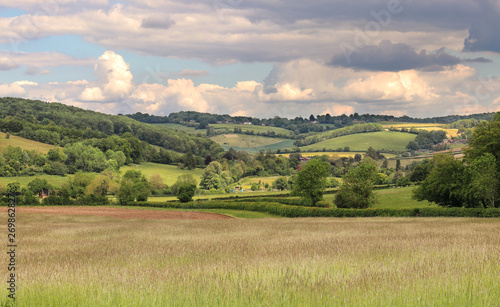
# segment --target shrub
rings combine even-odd
[[[89,194],[91,195],[86,195],[81,197],[75,201],[75,205],[82,206],[96,206],[109,205],[110,203],[109,199],[107,197],[103,196],[97,196],[93,194]]]
[[[183,185],[179,187],[177,197],[178,198],[180,202],[184,203],[192,201],[192,197],[194,196],[196,189],[196,185],[190,184],[186,185]]]
[[[330,205],[327,201],[323,200],[319,200],[321,201],[316,202],[315,207],[319,207],[326,208],[330,207]]]
[[[42,200],[42,205],[47,206],[63,206],[72,205],[74,204],[72,200],[67,197],[48,196]]]

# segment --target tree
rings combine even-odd
[[[185,174],[178,176],[176,182],[171,186],[171,190],[172,194],[177,195],[180,187],[186,185],[197,185],[197,181],[192,174]]]
[[[400,171],[401,169],[401,161],[400,159],[396,159],[396,171]]]
[[[365,155],[365,157],[369,157],[373,159],[373,160],[377,160],[378,158],[378,154],[376,150],[371,146],[370,146],[367,151]]]
[[[413,197],[419,201],[426,200],[433,202],[441,206],[448,207],[459,207],[463,206],[465,202],[464,193],[464,183],[466,178],[465,167],[462,161],[456,159],[450,154],[439,154],[434,156],[431,162],[433,165],[432,169],[426,178],[413,192]]]
[[[135,200],[140,201],[146,201],[151,192],[150,188],[149,183],[144,175],[140,171],[136,170],[128,170],[124,175],[121,181],[119,190],[117,194],[120,205],[125,205]]]
[[[356,167],[352,169],[344,176],[342,185],[336,195],[334,203],[338,208],[367,208],[374,204],[376,200],[373,191],[374,182],[377,178],[377,168],[372,161],[364,161]]]
[[[183,203],[191,201],[195,193],[196,189],[196,185],[188,184],[187,185],[183,185],[179,187],[177,195],[177,197],[179,200],[179,201]]]
[[[301,196],[304,201],[310,205],[314,205],[318,201],[322,199],[324,191],[327,185],[327,178],[330,173],[330,164],[317,159],[312,159],[306,163],[296,175],[294,180],[292,194]]]
[[[28,183],[28,188],[31,192],[34,195],[38,195],[41,191],[46,190],[52,189],[52,186],[48,183],[49,182],[45,179],[36,178],[34,179]]]
[[[222,166],[218,161],[213,161],[206,167],[204,172],[201,177],[200,187],[207,190],[214,189],[223,189],[231,182],[231,178],[228,172],[223,170]]]
[[[499,183],[498,174],[496,168],[496,158],[490,153],[485,153],[485,154],[472,161],[468,170],[469,178],[469,182],[466,193],[469,203],[474,202],[473,207],[480,206],[485,208],[490,207],[495,207],[495,200],[498,194]]]
[[[279,178],[275,180],[272,184],[272,188],[277,190],[281,190],[281,191],[285,190],[289,188],[288,181],[286,178],[287,177],[279,177]]]
[[[149,181],[152,193],[153,194],[155,195],[160,194],[163,192],[166,187],[166,186],[164,183],[163,178],[162,176],[158,174],[155,174],[150,177]]]

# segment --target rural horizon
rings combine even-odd
[[[416,1],[408,0],[304,1],[188,0],[137,1],[91,0],[80,1],[0,0],[0,220],[0,235],[4,248],[0,261],[2,284],[0,306],[492,306],[496,306],[500,300],[500,51],[496,29],[500,28],[500,2],[496,0]]]

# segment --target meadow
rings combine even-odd
[[[500,219],[426,218],[327,218],[200,220],[124,220],[108,217],[19,214],[17,225],[19,233],[17,274],[18,278],[17,306],[346,306],[495,306],[500,300],[500,235]],[[3,279],[7,280],[7,270],[3,269]],[[6,228],[2,227],[1,234],[6,238]],[[4,291],[0,304],[7,301]]]
[[[225,130],[229,132],[229,133],[233,132],[235,127],[236,128],[241,129],[243,132],[248,131],[254,131],[255,134],[264,132],[265,134],[269,131],[273,131],[277,134],[289,135],[293,135],[293,132],[289,130],[283,128],[266,126],[251,125],[237,124],[211,124],[210,126],[214,127],[216,131]]]
[[[268,150],[275,150],[294,146],[293,145],[294,141],[289,139],[275,138],[260,136],[256,136],[240,134],[224,134],[222,135],[218,135],[209,139],[218,143],[222,147],[227,150],[231,148],[238,151],[245,151],[249,153],[257,153],[261,150],[267,151]]]
[[[49,150],[56,147],[56,146],[35,141],[16,136],[12,135],[9,136],[9,139],[6,138],[6,133],[0,132],[0,153],[4,152],[8,146],[19,147],[26,150],[34,150],[40,153],[46,154]]]
[[[173,130],[186,132],[190,134],[196,135],[200,134],[204,136],[205,134],[206,136],[207,129],[196,129],[193,127],[186,126],[178,124],[172,123],[155,123],[151,125],[153,125],[157,127],[162,127]]]
[[[365,152],[371,146],[377,150],[404,151],[407,144],[411,141],[415,139],[416,135],[414,134],[390,131],[384,131],[378,132],[363,133],[344,136],[331,139],[307,146],[300,147],[301,151],[316,150],[320,150],[324,149],[329,150],[334,150],[339,148],[343,148],[347,146],[353,151],[358,151]]]
[[[190,174],[199,182],[204,170],[197,168],[193,170],[181,169],[174,165],[168,165],[149,162],[137,164],[127,166],[123,166],[120,170],[123,175],[127,170],[140,170],[148,179],[153,175],[158,174],[162,176],[165,184],[169,185],[169,186],[173,184],[177,181],[177,177],[181,175]]]

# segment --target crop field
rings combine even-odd
[[[261,136],[256,136],[237,134],[222,134],[224,135],[219,135],[209,138],[212,140],[223,146],[248,147],[254,147],[272,145],[281,142],[285,141],[285,139],[277,138],[273,138]]]
[[[418,129],[431,131],[440,130],[444,130],[447,134],[447,138],[456,137],[458,134],[458,129],[448,129],[444,128],[445,124],[437,124],[423,123],[407,123],[393,122],[395,123],[387,122],[381,122],[382,125],[385,129],[389,129],[390,127],[399,128],[408,128],[406,129],[414,128]]]
[[[322,150],[323,148],[327,150],[333,150],[339,148],[343,148],[347,146],[353,151],[358,151],[365,152],[371,146],[377,150],[386,149],[384,150],[404,151],[407,144],[411,141],[415,139],[416,135],[408,133],[389,131],[384,131],[378,132],[363,133],[344,136],[331,139],[304,147],[300,147],[301,151],[314,150]]]
[[[500,219],[430,218],[308,218],[191,220],[187,219],[169,220],[124,219],[101,216],[38,214],[25,213],[18,216],[17,227],[20,235],[17,249],[17,306],[444,306],[496,306],[500,300]],[[4,289],[0,304],[5,305],[7,290]],[[1,278],[8,280],[6,265]],[[6,227],[2,227],[1,235],[6,238]],[[0,215],[4,221],[7,217],[4,210]]]
[[[265,133],[269,131],[273,131],[277,134],[292,135],[293,133],[292,131],[285,129],[277,127],[263,126],[254,125],[234,124],[211,124],[209,125],[213,127],[217,130],[227,130],[229,133],[234,131],[234,128],[238,128],[242,130],[243,132],[246,131],[254,131],[254,133],[260,133],[264,132]]]
[[[192,174],[197,181],[199,181],[203,171],[202,169],[187,170],[187,169],[182,170],[176,166],[172,165],[157,164],[157,163],[148,162],[137,165],[123,166],[121,169],[121,173],[124,174],[128,170],[132,169],[135,170],[139,170],[148,178],[153,175],[158,174],[162,176],[165,184],[170,185],[174,184],[176,181],[178,176],[186,174]]]
[[[356,154],[361,154],[362,156],[367,153],[365,152],[360,152],[362,151],[357,152],[353,151],[355,152],[300,152],[301,155],[305,157],[310,157],[326,155],[335,158],[349,157],[353,157],[354,158]],[[384,156],[389,159],[389,158],[393,158],[397,155],[384,153]],[[280,155],[288,158],[291,154],[280,154]]]
[[[6,134],[0,131],[0,152],[4,152],[8,146],[19,147],[26,150],[34,150],[41,153],[47,153],[51,148],[55,148],[56,146],[35,141],[16,136],[10,135],[9,139],[6,139]]]

